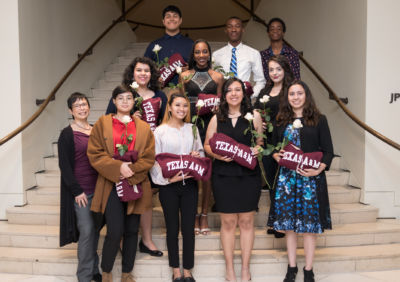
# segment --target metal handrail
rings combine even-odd
[[[52,99],[54,99],[56,93],[63,84],[68,78],[71,74],[87,55],[92,52],[93,48],[97,45],[97,43],[101,41],[106,34],[125,18],[125,16],[129,13],[139,4],[144,0],[139,0],[128,9],[107,28],[94,42],[88,47],[84,53],[80,55],[78,59],[70,68],[64,75],[37,110],[32,116],[21,125],[10,133],[4,137],[0,141],[0,146],[4,144],[21,132],[35,121],[40,115]]]
[[[298,54],[300,59],[324,87],[348,117],[365,130],[377,138],[396,149],[400,151],[400,144],[394,141],[375,130],[359,119],[348,109],[338,96],[327,83],[312,66],[303,56],[302,54]],[[253,12],[237,0],[231,0],[234,2],[251,15],[255,21],[260,23],[267,27],[267,23]],[[285,44],[293,48],[291,44],[289,44],[285,39],[284,42]]]
[[[180,30],[197,30],[210,29],[223,28],[226,26],[225,22],[224,24],[211,26],[190,27],[180,27]],[[156,25],[142,22],[131,20],[127,20],[128,23],[137,24],[135,25],[142,26],[150,27],[152,28],[165,29],[165,26],[161,25]],[[244,23],[246,23],[250,20],[249,19],[241,21]]]

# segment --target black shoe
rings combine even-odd
[[[278,238],[283,238],[285,237],[285,233],[279,232],[273,229],[274,228],[271,228],[267,229],[267,234],[272,235],[274,235],[274,237],[280,239]]]
[[[102,281],[102,275],[99,273],[95,273],[97,274],[94,274],[91,280],[93,281],[100,282]]]
[[[196,280],[191,276],[189,277],[185,277],[183,281],[186,282],[195,282]]]
[[[305,268],[303,268],[304,276],[304,282],[315,282],[313,270],[312,269],[310,270],[305,270]]]
[[[152,256],[160,257],[163,256],[163,252],[162,252],[158,250],[151,250],[146,246],[144,244],[142,240],[140,240],[139,245],[139,251],[142,253],[147,253],[151,255]]]
[[[285,233],[279,232],[275,230],[274,237],[279,239],[280,238],[284,238],[285,237]]]
[[[295,282],[295,279],[298,271],[298,267],[297,266],[295,267],[290,267],[288,264],[287,272],[285,278],[283,282]]]
[[[183,277],[182,276],[174,279],[174,275],[172,275],[172,282],[184,282],[185,281]]]

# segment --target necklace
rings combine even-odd
[[[228,111],[228,117],[233,118],[235,118],[241,116],[241,113],[240,112],[234,113],[229,113]]]
[[[75,121],[74,120],[74,124],[80,128],[86,130],[90,130],[91,128],[91,127],[88,123],[88,127],[86,127],[86,128],[80,125]]]

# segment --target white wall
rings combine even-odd
[[[19,8],[13,15],[15,21],[7,21],[10,9],[1,9],[7,17],[1,19],[3,25],[9,29],[17,40],[16,45],[19,49],[20,58],[10,57],[14,66],[21,71],[12,76],[20,78],[20,87],[14,87],[13,91],[21,97],[21,103],[14,101],[6,101],[11,105],[20,105],[20,120],[10,127],[14,128],[33,114],[39,108],[34,104],[37,98],[44,99],[54,87],[59,80],[75,61],[78,53],[81,53],[121,14],[115,2],[111,0],[21,0],[8,2],[13,2],[12,8]],[[1,193],[16,193],[21,199],[25,189],[36,185],[34,172],[43,169],[43,156],[52,155],[51,143],[57,140],[60,131],[67,123],[67,111],[66,100],[70,93],[77,91],[90,94],[90,89],[94,83],[101,75],[105,68],[129,42],[135,41],[135,35],[126,23],[120,23],[103,40],[94,50],[94,54],[84,60],[75,72],[58,92],[55,101],[51,102],[42,115],[27,129],[22,134],[22,148],[16,145],[16,150],[22,157],[22,166],[23,182],[11,188],[8,179],[0,177]],[[4,159],[14,159],[15,152],[7,144],[4,155]],[[0,204],[0,218],[4,218],[5,205]],[[7,54],[0,53],[0,61],[6,59]],[[8,165],[2,161],[0,167],[2,171]],[[12,202],[8,201],[7,205],[20,203]],[[5,91],[4,85],[8,85],[4,83],[0,86]]]
[[[267,21],[273,17],[280,17],[286,22],[287,28],[285,38],[300,51],[304,52],[305,57],[340,96],[350,98],[348,106],[361,120],[365,120],[365,67],[366,45],[366,2],[362,0],[338,0],[334,1],[324,0],[270,0],[261,2],[255,13]],[[351,170],[351,184],[360,187],[364,187],[364,132],[342,113],[335,102],[328,99],[328,94],[306,68],[302,66],[301,73],[302,77],[310,86],[317,101],[318,106],[323,113],[327,115],[334,142],[335,153],[343,156],[343,166]],[[244,41],[260,50],[266,49],[269,45],[269,40],[266,33],[266,29],[259,23],[252,22],[247,25]]]
[[[399,54],[400,39],[399,35],[400,23],[398,19],[398,12],[400,8],[400,2],[396,0],[368,0],[367,33],[366,111],[366,121],[375,129],[400,144],[400,128],[398,124],[400,114],[400,99],[393,103],[389,103],[391,93],[400,93],[399,73],[400,52]],[[385,144],[368,134],[366,136],[365,171],[365,201],[380,207],[380,216],[395,216],[400,217],[400,188],[398,177],[400,170],[400,152]]]
[[[21,102],[19,67],[18,8],[18,1],[0,1],[0,38],[2,38],[2,43],[0,49],[1,62],[0,67],[0,94],[1,98],[0,117],[0,138],[2,138],[21,124],[21,113],[20,100]],[[21,204],[23,201],[23,196],[21,192],[22,182],[22,165],[21,142],[21,136],[19,135],[4,145],[0,147],[0,207],[7,207],[13,204]],[[4,218],[4,212],[0,212],[0,218]]]

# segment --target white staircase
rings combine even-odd
[[[49,275],[57,277],[62,281],[76,281],[75,275],[77,263],[76,243],[59,249],[59,192],[60,175],[58,167],[57,144],[53,144],[54,156],[45,158],[45,171],[36,174],[37,187],[27,192],[27,206],[15,207],[7,209],[8,222],[0,222],[0,273],[11,273],[23,278],[24,273],[38,277],[38,281],[51,281],[43,279]],[[350,173],[340,169],[340,158],[335,158],[330,171],[327,174],[333,224],[333,230],[327,231],[318,237],[314,268],[317,276],[329,273],[400,269],[400,222],[396,220],[377,220],[378,210],[371,206],[359,203],[360,190],[347,186]],[[287,267],[287,259],[284,239],[278,239],[266,234],[265,226],[268,214],[269,193],[262,193],[255,222],[256,228],[256,235],[251,265],[251,271],[254,281],[267,281],[269,277],[275,277],[277,281],[282,281]],[[220,220],[217,214],[209,213],[209,224],[213,232],[208,236],[196,236],[196,244],[195,265],[193,274],[197,281],[224,281],[224,260],[219,235]],[[130,44],[107,69],[92,91],[90,122],[94,123],[105,111],[113,88],[121,82],[124,69],[135,56],[141,56],[147,43]],[[134,269],[134,275],[138,281],[170,281],[171,275],[166,253],[160,258],[152,257],[138,253]],[[153,238],[157,246],[166,252],[164,220],[157,195],[153,199],[154,204],[153,227]],[[116,281],[121,271],[119,256],[113,270]],[[304,250],[298,250],[299,268],[304,266]],[[236,245],[237,252],[235,260],[237,270],[240,270],[239,241]],[[213,51],[226,43],[212,43]],[[99,245],[101,251],[105,233],[103,229]],[[301,236],[298,245],[302,246]]]

